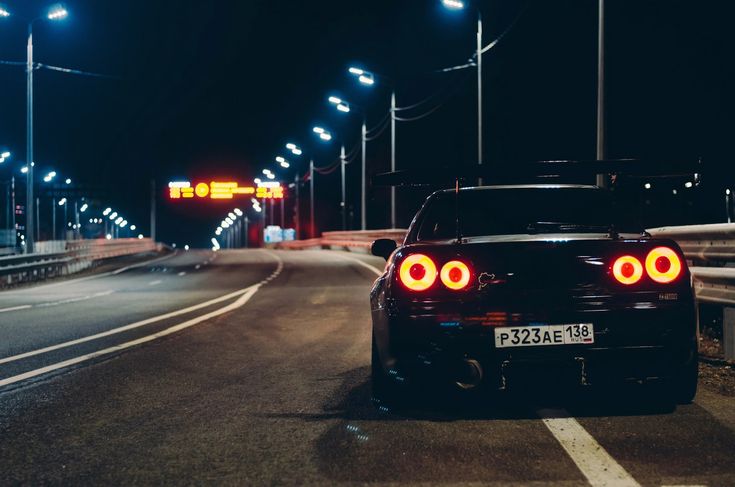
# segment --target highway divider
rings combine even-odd
[[[150,252],[157,250],[156,244],[150,239],[100,239],[86,240],[38,242],[36,247],[40,250],[34,253],[0,257],[0,287],[11,286],[23,282],[38,281],[60,276],[72,274],[90,268],[107,259],[128,255]]]

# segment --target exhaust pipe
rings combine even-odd
[[[467,390],[476,388],[482,381],[483,375],[483,371],[482,367],[478,361],[474,359],[464,359],[462,365],[461,371],[455,382],[460,389]]]

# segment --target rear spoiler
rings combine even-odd
[[[584,161],[566,160],[554,160],[523,163],[514,162],[510,163],[452,167],[442,167],[423,170],[404,170],[379,174],[375,175],[372,180],[375,186],[454,186],[458,183],[473,182],[482,177],[484,184],[502,182],[529,182],[537,178],[548,179],[567,177],[586,177],[593,178],[598,175],[611,175],[614,182],[619,177],[642,178],[667,178],[688,176],[698,183],[700,178],[702,165],[701,159],[694,161],[658,161],[639,159],[617,159],[613,160],[588,160]]]

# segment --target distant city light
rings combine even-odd
[[[644,184],[645,189],[651,189],[651,184],[649,183],[645,183],[645,186]]]
[[[694,184],[690,181],[687,181],[684,186],[687,188],[691,188],[693,185]]]

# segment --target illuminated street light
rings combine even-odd
[[[325,129],[321,128],[323,127],[316,126],[312,128],[313,132],[317,134],[321,134],[325,132]]]
[[[110,214],[109,218],[110,220],[114,220],[118,217],[118,213],[116,212],[112,212],[114,213]]]
[[[237,216],[232,212],[229,212],[228,215],[229,218],[233,220],[236,220]]]
[[[328,99],[329,102],[335,105],[338,105],[342,103],[342,100],[338,97],[334,96],[330,96]]]
[[[1,5],[0,8],[0,17],[8,17],[11,15],[9,11],[3,7]]]
[[[20,173],[27,174],[28,172],[28,166],[23,166],[20,171],[22,172]]]
[[[345,113],[349,113],[350,111],[350,109],[349,104],[345,103],[341,103],[336,105],[336,107],[338,111]]]
[[[255,184],[261,184],[262,180],[259,178],[255,178],[254,181]]]
[[[363,74],[358,77],[359,82],[365,85],[369,86],[374,85],[375,82],[374,75],[370,73],[366,74]]]
[[[80,210],[78,210],[82,213],[85,212],[88,208],[88,204],[86,203],[84,203],[80,208]]]
[[[275,179],[275,174],[271,173],[270,172],[267,176],[267,178],[272,180]]]
[[[123,217],[120,216],[115,219],[115,224],[117,225],[121,225],[119,224],[123,221]]]
[[[238,208],[236,208],[232,211],[234,211],[236,215],[241,216],[243,215],[243,212]]]
[[[272,173],[271,172],[269,169],[263,169],[262,172],[262,173],[267,176]]]
[[[72,182],[71,178],[67,178],[65,181],[65,183],[66,185],[70,185]]]
[[[320,139],[327,141],[330,141],[332,138],[331,134],[327,132],[326,132],[319,134]]]
[[[47,16],[48,20],[60,20],[66,18],[68,15],[68,11],[60,4],[56,4],[49,9]]]
[[[58,201],[58,205],[60,206],[64,206],[68,200],[64,197]]]
[[[135,225],[131,225],[130,228],[131,231],[135,231],[137,228],[137,226]]]
[[[109,208],[106,208],[103,212],[103,216],[107,216],[112,210],[112,209],[108,207]]]
[[[364,74],[364,70],[360,68],[354,67],[350,67],[348,70],[351,74],[359,76]]]
[[[460,10],[458,9],[463,9],[465,6],[463,2],[459,0],[442,0],[443,5],[448,8],[451,9]]]
[[[288,168],[290,167],[290,163],[284,160],[280,162],[280,166],[283,168]]]

